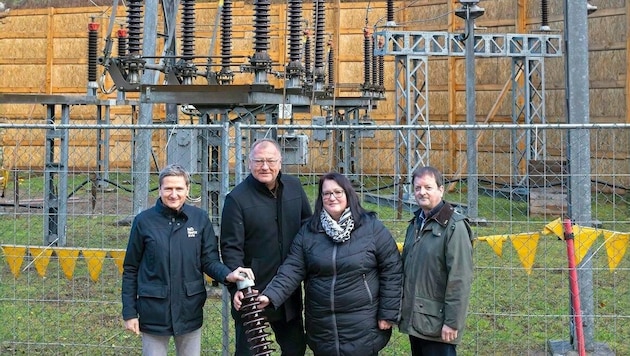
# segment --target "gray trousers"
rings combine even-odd
[[[176,356],[199,356],[201,347],[201,328],[186,334],[174,336],[176,351]],[[142,356],[167,356],[169,343],[171,336],[166,334],[165,336],[142,333]]]

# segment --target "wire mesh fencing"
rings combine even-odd
[[[569,267],[561,220],[573,217],[575,249],[586,342],[590,348],[608,348],[619,355],[630,354],[626,339],[630,339],[630,261],[626,255],[630,232],[630,174],[629,125],[494,125],[480,126],[434,125],[421,127],[386,125],[253,125],[230,122],[204,124],[140,126],[116,123],[106,124],[2,124],[3,164],[0,222],[2,252],[0,272],[0,354],[110,355],[140,354],[140,340],[122,328],[120,295],[122,264],[132,216],[137,209],[153,206],[157,197],[157,171],[167,163],[176,161],[190,168],[193,180],[189,203],[206,208],[218,228],[224,195],[248,174],[247,157],[249,144],[259,137],[276,137],[283,148],[282,171],[300,178],[312,202],[320,175],[333,170],[349,176],[367,209],[376,211],[400,244],[415,207],[408,180],[414,168],[429,163],[444,172],[447,181],[445,198],[469,214],[477,240],[474,246],[474,279],[467,323],[459,353],[463,355],[544,355],[559,343],[572,343],[575,329],[569,284]],[[202,343],[203,354],[232,354],[234,344],[228,297],[223,288],[208,280]],[[151,129],[149,171],[134,171],[137,133]],[[408,337],[396,331],[382,355],[409,355]],[[475,132],[475,142],[468,142],[469,131]]]

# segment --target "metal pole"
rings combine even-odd
[[[141,129],[134,132],[134,145],[133,166],[132,173],[134,190],[133,191],[133,209],[132,214],[135,215],[146,209],[148,202],[149,182],[151,155],[152,148],[151,143],[152,130],[146,129]],[[143,56],[155,56],[157,36],[157,22],[158,0],[146,0],[144,8],[144,19]],[[152,123],[153,107],[151,103],[141,103],[139,110],[138,125],[149,125]],[[154,84],[156,75],[153,70],[145,70],[141,79],[141,84]]]
[[[476,122],[476,104],[475,83],[476,75],[474,46],[475,42],[474,33],[474,19],[471,15],[470,10],[470,5],[467,5],[466,32],[467,36],[465,45],[466,49],[465,54],[466,76],[466,123],[473,126]],[[468,185],[467,198],[467,214],[469,218],[474,219],[478,218],[478,178],[477,155],[477,147],[476,143],[477,137],[477,130],[467,130],[466,136],[467,138],[467,181]]]
[[[564,30],[566,49],[565,63],[566,83],[566,107],[569,124],[584,124],[589,122],[589,72],[587,6],[587,1],[564,0],[565,15]],[[568,211],[571,219],[575,224],[585,226],[592,226],[591,205],[591,191],[590,134],[587,128],[568,131],[567,154],[568,170],[569,174],[568,181]],[[583,325],[586,351],[591,351],[595,350],[594,337],[594,317],[592,253],[590,249],[578,267],[578,282],[580,289],[581,311],[575,311],[572,315],[580,312],[584,316]]]

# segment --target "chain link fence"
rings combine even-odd
[[[109,124],[1,124],[4,180],[0,220],[2,253],[0,276],[0,355],[103,355],[140,354],[141,340],[122,329],[120,294],[122,260],[135,205],[144,205],[136,199],[149,193],[146,207],[153,205],[157,196],[157,171],[174,159],[194,171],[190,203],[206,208],[218,226],[223,196],[247,174],[246,154],[252,140],[265,136],[277,137],[284,149],[282,171],[300,177],[310,198],[314,200],[318,178],[323,172],[338,171],[350,176],[368,209],[377,211],[398,242],[403,243],[405,229],[415,207],[409,193],[409,177],[414,166],[428,163],[443,171],[448,182],[445,198],[466,211],[473,203],[478,213],[472,218],[477,241],[474,248],[475,276],[465,336],[458,350],[461,355],[548,355],[555,342],[571,343],[575,328],[571,314],[568,261],[561,220],[588,211],[589,221],[574,222],[576,260],[578,267],[587,341],[621,355],[630,354],[630,258],[626,255],[630,231],[630,192],[629,125],[541,125],[439,126],[422,127],[375,125],[248,125],[235,122],[204,124],[138,126],[125,124],[123,119],[114,117]],[[233,353],[233,333],[226,291],[209,281],[202,342],[203,355]],[[140,131],[151,129],[150,172],[134,172],[134,139]],[[407,337],[396,331],[382,355],[409,355]],[[587,154],[588,174],[581,174],[572,157],[576,150]],[[472,129],[476,134],[477,161],[469,161],[466,154],[471,146],[466,134]],[[587,197],[574,197],[575,186],[586,187]],[[467,175],[469,164],[476,164],[477,176]]]

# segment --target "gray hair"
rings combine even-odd
[[[186,184],[186,186],[190,186],[190,175],[181,165],[177,164],[169,164],[160,171],[159,176],[159,185],[162,186],[163,180],[166,177],[174,176],[175,177],[184,177]]]

